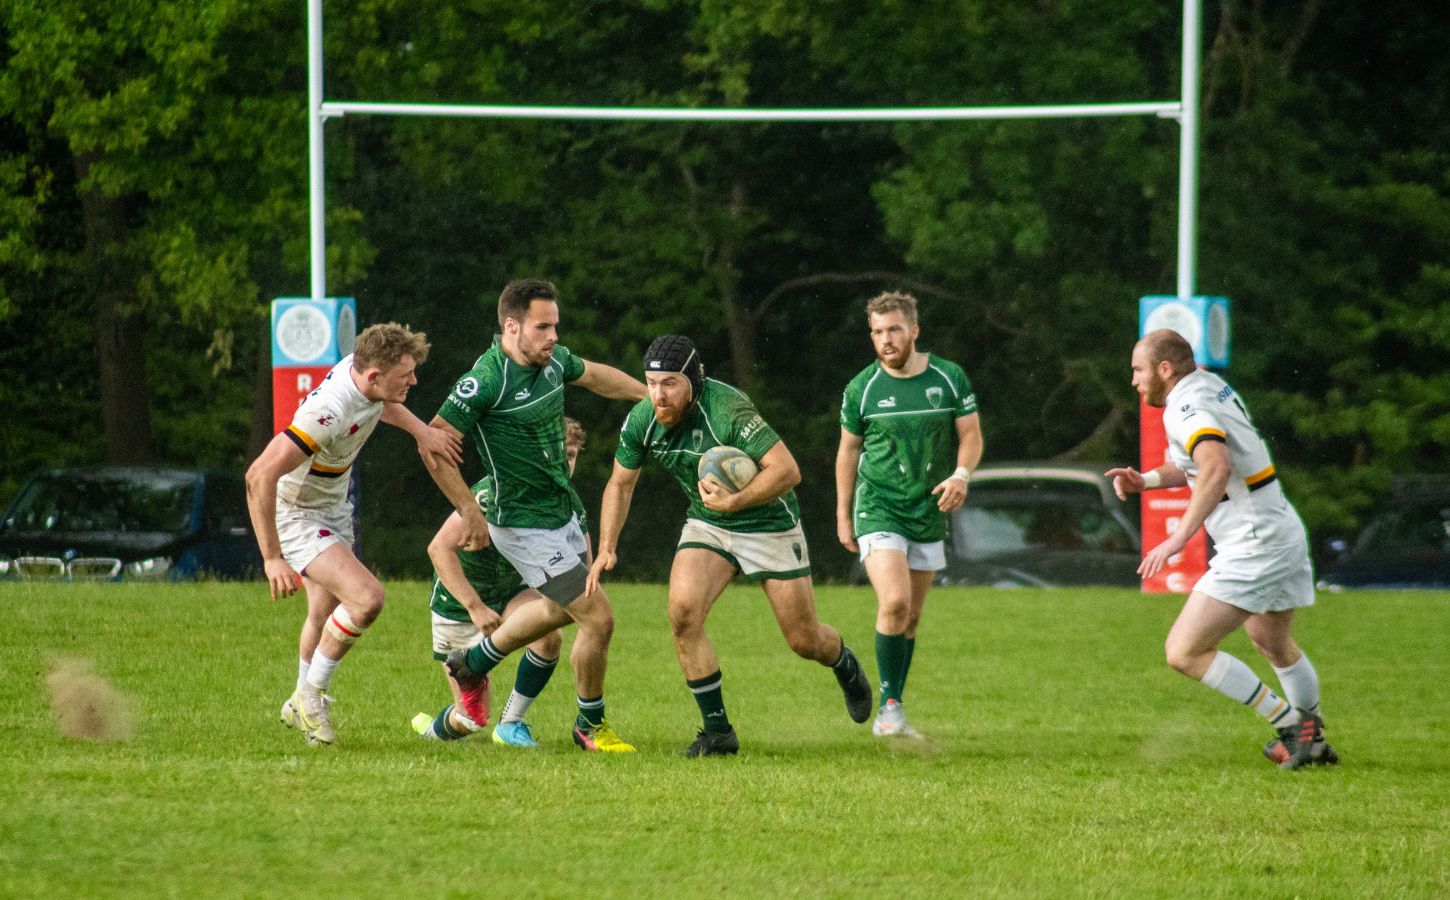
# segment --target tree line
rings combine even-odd
[[[963,364],[981,400],[988,459],[1134,460],[1138,416],[1126,369],[1139,295],[1174,292],[1178,127],[1155,119],[881,124],[691,124],[347,118],[327,124],[329,293],[357,296],[362,322],[398,320],[430,332],[435,348],[410,403],[425,419],[493,335],[497,291],[513,276],[548,276],[563,292],[563,341],[578,353],[634,371],[647,341],[663,331],[691,334],[713,374],[748,390],[802,463],[807,529],[824,572],[843,569],[830,529],[839,391],[870,358],[861,303],[884,288],[907,288],[922,300],[923,345]],[[0,495],[9,496],[29,472],[44,465],[160,462],[239,469],[271,437],[268,302],[308,291],[305,4],[299,0],[2,1],[0,55]],[[1398,472],[1445,471],[1450,437],[1450,84],[1443,17],[1421,4],[1228,1],[1205,4],[1199,289],[1234,299],[1232,381],[1248,398],[1314,536],[1350,532]],[[630,106],[938,106],[1176,99],[1180,32],[1177,6],[1144,0],[999,4],[968,0],[899,4],[704,3],[667,0],[581,4],[363,1],[325,4],[328,99]],[[422,542],[446,509],[405,443],[383,434],[361,462],[367,555],[385,570],[418,571]],[[575,410],[593,436],[577,478],[591,505],[606,476],[622,409],[585,397]],[[658,577],[669,550],[625,534],[625,576]],[[646,480],[638,501],[678,515],[672,486]]]

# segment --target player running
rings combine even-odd
[[[436,571],[430,601],[434,658],[442,662],[450,652],[465,651],[482,640],[524,603],[543,596],[525,584],[515,568],[494,547],[459,551],[463,530],[462,517],[453,512],[427,547]],[[493,733],[493,743],[531,748],[539,745],[525,719],[529,707],[546,686],[557,665],[562,642],[561,630],[556,628],[529,645],[518,666],[514,687]],[[455,702],[445,706],[435,718],[421,712],[413,718],[413,727],[423,738],[452,740],[468,736],[486,726],[489,713],[488,679],[470,691],[463,691],[443,666]],[[566,417],[566,455],[571,476],[587,437],[581,423]],[[486,476],[471,488],[486,517],[493,498],[494,488],[491,476]],[[571,503],[587,537],[583,503],[571,487]]]
[[[425,335],[390,322],[371,326],[357,336],[353,353],[334,366],[321,385],[304,400],[287,429],[274,437],[246,474],[248,507],[274,602],[305,587],[309,611],[299,638],[299,671],[295,690],[280,710],[282,723],[300,730],[311,745],[330,745],[336,740],[324,694],[341,659],[381,612],[385,595],[380,581],[353,555],[352,505],[347,496],[347,473],[380,419],[412,433],[430,470],[447,469],[455,473],[461,457],[459,441],[427,427],[401,404],[416,381],[415,368],[426,360],[429,348]]]
[[[719,660],[703,626],[712,606],[737,572],[761,584],[789,646],[800,656],[831,668],[844,694],[851,719],[863,723],[870,713],[872,689],[855,656],[833,628],[816,620],[809,557],[793,487],[800,482],[800,471],[789,450],[741,391],[704,376],[704,367],[690,339],[673,335],[655,338],[643,357],[650,398],[634,406],[624,424],[611,477],[605,488],[600,516],[599,552],[589,573],[590,590],[617,563],[617,540],[626,520],[640,469],[648,457],[656,460],[675,477],[690,503],[670,575],[668,613],[681,668],[702,715],[702,729],[683,754],[688,757],[736,754],[740,742],[725,712]],[[697,477],[700,455],[718,445],[738,447],[757,463],[760,471],[750,483],[733,495]]]
[[[579,627],[571,653],[580,710],[571,737],[586,751],[633,752],[606,723],[603,687],[614,615],[604,591],[585,591],[589,565],[587,541],[572,505],[565,448],[563,385],[574,383],[606,398],[636,400],[646,395],[644,384],[612,367],[584,360],[558,343],[559,303],[555,285],[537,278],[509,282],[499,298],[498,319],[502,333],[455,386],[430,425],[455,438],[469,433],[496,491],[487,521],[457,468],[437,468],[431,473],[462,519],[464,549],[478,549],[492,543],[541,597],[524,603],[498,629],[465,652],[450,653],[444,663],[463,691],[476,690],[504,656],[573,621]]]
[[[1323,737],[1318,672],[1291,636],[1294,610],[1314,603],[1314,581],[1304,526],[1279,484],[1270,455],[1238,394],[1215,374],[1196,369],[1190,344],[1177,333],[1166,329],[1149,333],[1134,346],[1131,361],[1133,386],[1148,405],[1164,409],[1163,423],[1169,439],[1169,462],[1143,474],[1126,466],[1106,471],[1120,497],[1160,487],[1191,486],[1192,498],[1173,535],[1146,554],[1138,573],[1152,578],[1203,525],[1217,548],[1208,572],[1195,585],[1166,640],[1166,660],[1172,668],[1252,708],[1276,728],[1278,737],[1264,747],[1265,755],[1287,770],[1339,760]],[[1239,659],[1218,649],[1219,642],[1241,625],[1277,674],[1287,700],[1273,692]]]
[[[873,731],[876,736],[917,736],[903,713],[903,696],[926,596],[936,572],[945,567],[945,515],[961,507],[967,495],[970,476],[982,458],[983,442],[975,394],[960,366],[916,348],[919,329],[916,298],[906,293],[886,292],[866,304],[868,324],[877,359],[849,382],[842,398],[840,441],[836,464],[838,541],[849,551],[859,553],[878,600],[875,643],[881,694]],[[955,468],[949,473],[952,438],[956,437]]]

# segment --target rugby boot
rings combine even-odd
[[[873,703],[873,693],[871,685],[862,667],[852,651],[842,643],[842,653],[848,663],[844,666],[833,666],[832,670],[843,692],[848,713],[853,722],[863,723],[869,718]]]
[[[331,745],[335,740],[335,732],[331,724],[327,705],[321,692],[299,690],[293,694],[292,703],[296,716],[297,726],[303,733],[310,745],[323,746]]]
[[[530,726],[522,721],[500,723],[493,732],[492,740],[495,744],[518,747],[535,748],[539,746],[538,741],[534,738]]]
[[[460,681],[460,704],[462,713],[480,728],[487,725],[490,708],[490,678],[486,675],[478,687],[471,689],[463,689]]]
[[[623,753],[635,753],[635,747],[623,741],[606,721],[602,721],[599,725],[591,728],[583,728],[576,723],[571,730],[574,743],[582,750],[592,752]]]
[[[1280,768],[1291,770],[1314,764],[1336,764],[1338,759],[1323,737],[1323,720],[1317,714],[1301,711],[1302,720],[1295,725],[1279,729],[1279,736],[1286,752],[1285,760],[1279,764]]]
[[[444,662],[449,675],[457,682],[461,691],[466,693],[477,690],[487,683],[488,677],[487,673],[480,675],[476,674],[469,666],[467,658],[467,651],[455,651],[448,654]]]
[[[739,749],[739,741],[736,732],[732,728],[725,732],[710,732],[701,730],[692,744],[683,751],[683,756],[687,758],[694,758],[712,756],[735,755]]]

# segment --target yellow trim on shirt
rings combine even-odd
[[[1226,440],[1226,436],[1224,432],[1215,428],[1205,428],[1194,432],[1186,443],[1185,448],[1186,452],[1191,456],[1194,448],[1198,442],[1207,437],[1211,436],[1215,436],[1220,439]]]
[[[336,474],[345,472],[350,468],[351,463],[338,467],[325,466],[315,462],[310,465],[310,471],[331,474]]]
[[[311,437],[294,425],[289,425],[286,430],[290,432],[302,440],[314,453],[320,451],[320,445]]]
[[[1261,483],[1272,477],[1276,474],[1273,464],[1259,472],[1245,478],[1246,485],[1251,487]]]

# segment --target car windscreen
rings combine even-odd
[[[1077,497],[1060,494],[1041,496],[1017,493],[981,497],[974,486],[967,506],[957,512],[953,522],[953,545],[959,556],[975,559],[1034,551],[1133,552],[1136,548],[1130,531],[1101,504],[1099,495],[1094,492],[1089,503]]]
[[[1356,542],[1354,553],[1383,553],[1450,552],[1450,502],[1411,503],[1384,510],[1372,520]]]
[[[5,523],[8,529],[18,532],[183,532],[189,528],[198,475],[178,472],[129,472],[124,474],[94,474],[57,473],[41,475],[31,482],[17,499]]]

